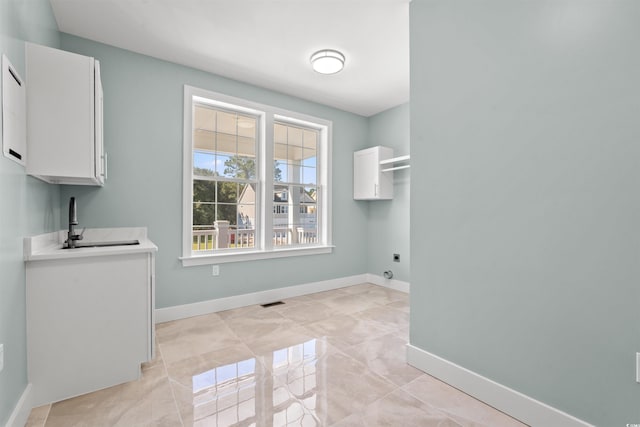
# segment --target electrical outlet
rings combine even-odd
[[[640,352],[638,353],[636,353],[636,382],[640,383]]]
[[[400,262],[400,254],[393,254],[393,261],[396,262]]]
[[[4,351],[3,344],[0,344],[0,373],[3,369],[4,365]]]
[[[220,268],[219,265],[213,265],[212,268],[212,275],[215,276],[219,276],[220,272]]]

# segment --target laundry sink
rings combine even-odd
[[[92,248],[102,247],[125,246],[138,245],[140,244],[139,240],[122,240],[118,241],[98,242],[76,242],[75,247],[69,247],[63,246],[63,249],[69,249]]]

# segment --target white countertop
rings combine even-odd
[[[63,245],[67,237],[67,229],[24,238],[24,261],[31,261],[65,259],[138,253],[158,251],[157,246],[147,238],[147,227],[126,227],[124,228],[101,228],[85,229],[81,243],[85,244],[93,242],[105,242],[137,240],[141,243],[137,245],[130,245],[99,247],[89,247],[70,249],[63,249]],[[75,232],[82,233],[82,227],[78,227]]]

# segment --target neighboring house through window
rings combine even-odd
[[[330,204],[330,176],[331,122],[191,87],[185,85],[184,120],[184,154],[183,265],[190,265],[331,252]]]

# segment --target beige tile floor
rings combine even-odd
[[[409,328],[409,307],[407,294],[369,284],[361,285],[284,300],[285,304],[267,308],[253,306],[165,323],[157,325],[157,358],[143,365],[142,379],[34,409],[28,421],[28,427],[87,426],[439,426],[524,426],[512,418],[406,364],[405,351]]]

